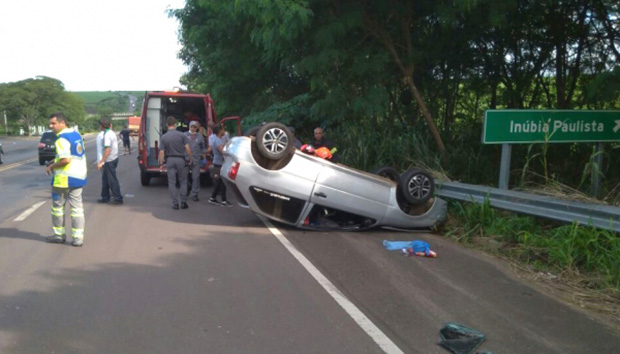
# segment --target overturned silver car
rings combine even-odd
[[[432,228],[445,219],[447,205],[445,201],[433,196],[434,182],[428,173],[418,168],[412,168],[401,176],[393,169],[383,168],[373,174],[301,152],[293,147],[292,135],[285,126],[279,123],[268,123],[260,127],[254,137],[241,136],[232,138],[224,148],[225,160],[221,170],[225,184],[235,195],[240,205],[270,219],[305,229],[327,229],[360,230],[376,227],[388,227],[402,229]]]

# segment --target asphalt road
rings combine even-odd
[[[49,182],[37,160],[22,164],[12,161],[0,169],[0,353],[430,353],[449,353],[438,345],[440,328],[447,322],[457,322],[485,333],[488,338],[478,350],[499,353],[613,353],[620,347],[620,334],[585,314],[555,300],[516,279],[502,263],[479,252],[463,248],[440,236],[378,230],[360,233],[304,232],[276,224],[273,231],[247,209],[212,206],[207,203],[209,188],[203,188],[201,202],[191,202],[188,210],[171,210],[165,180],[154,179],[150,187],[141,187],[135,155],[121,156],[118,173],[126,204],[119,206],[96,204],[100,189],[100,174],[94,167],[94,146],[86,144],[90,163],[89,183],[84,192],[86,219],[85,245],[81,248],[46,243],[43,238],[51,233]],[[398,240],[422,239],[430,243],[438,258],[403,257],[397,252],[386,252],[381,243],[383,239]]]

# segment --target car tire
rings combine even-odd
[[[400,179],[400,175],[397,170],[392,167],[388,166],[383,166],[373,170],[371,173],[387,178],[397,183],[398,183]]]
[[[144,186],[149,186],[150,182],[150,178],[151,178],[146,172],[142,171],[141,171],[140,175],[141,185]]]
[[[4,155],[3,151],[0,151],[0,164],[3,164],[4,162]]]
[[[39,157],[39,164],[41,165],[45,165],[46,161],[46,159],[42,157]]]
[[[402,175],[398,186],[399,190],[402,194],[407,202],[415,205],[424,203],[433,197],[435,189],[434,179],[432,177],[429,173],[419,168],[411,168]]]
[[[264,157],[270,160],[279,160],[288,155],[293,147],[292,135],[286,126],[280,123],[275,122],[262,125],[256,133],[256,138],[255,142],[258,152]]]

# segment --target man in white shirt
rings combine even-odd
[[[123,199],[116,173],[116,169],[118,164],[118,142],[116,134],[112,130],[112,128],[109,118],[101,118],[99,122],[101,132],[98,135],[96,139],[97,151],[97,166],[98,170],[103,170],[102,179],[102,185],[101,198],[96,201],[100,203],[107,203],[116,205],[123,204]]]

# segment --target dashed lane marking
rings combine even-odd
[[[373,323],[330,281],[275,227],[272,223],[262,216],[258,216],[271,232],[328,293],[347,313],[371,338],[385,353],[392,354],[403,354],[403,351],[393,342]]]
[[[33,206],[26,210],[24,212],[14,219],[14,221],[22,221],[24,220],[33,213],[40,207],[45,203],[45,201],[41,201],[39,202],[34,204]]]

